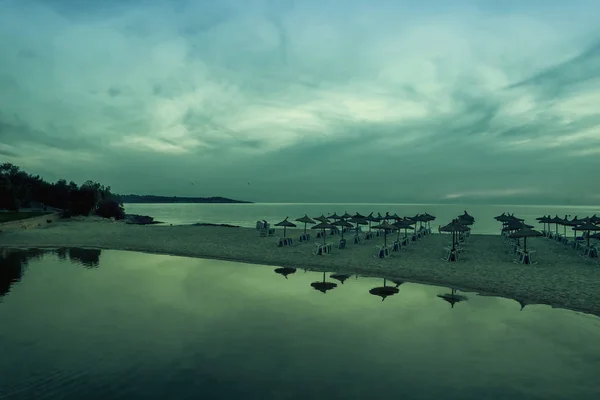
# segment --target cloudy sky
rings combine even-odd
[[[219,195],[256,201],[397,202],[501,202],[600,203],[600,30],[597,26],[600,4],[598,0],[450,0],[301,0],[100,0],[0,0],[0,161],[9,161],[53,181],[62,177],[81,183],[89,178],[110,185],[119,193],[203,196]]]

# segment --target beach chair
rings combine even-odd
[[[399,241],[394,241],[392,248],[392,251],[396,252],[400,251],[401,247],[401,245]]]
[[[278,243],[278,247],[290,246],[293,243],[292,238],[279,238]]]
[[[308,234],[301,234],[299,237],[299,242],[305,242],[310,241],[310,235]]]
[[[275,234],[275,228],[268,228],[268,235],[269,237],[273,237]]]
[[[405,237],[401,238],[401,243],[402,247],[404,247],[408,246],[409,242],[409,237],[407,236],[403,236]]]
[[[341,249],[345,249],[347,244],[347,240],[345,239],[341,239],[339,242],[338,248]]]
[[[312,253],[314,255],[327,255],[331,254],[331,244],[320,244],[316,243],[314,249]]]
[[[376,246],[377,250],[377,255],[372,256],[375,258],[389,258],[390,256],[390,248],[382,245],[378,245]]]
[[[367,240],[372,240],[374,236],[374,233],[372,232],[366,232],[364,237],[366,241]]]
[[[442,260],[450,262],[455,262],[459,260],[459,252],[455,247],[454,251],[452,248],[448,247],[446,247],[445,250],[447,250],[447,254],[445,258],[442,259]]]
[[[361,236],[357,235],[355,236],[354,237],[354,244],[361,244],[363,240]]]
[[[259,231],[260,237],[267,237],[268,235],[268,230],[263,228],[262,227]]]

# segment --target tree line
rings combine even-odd
[[[54,183],[47,182],[38,175],[34,176],[22,170],[16,165],[9,163],[0,164],[0,209],[12,211],[17,211],[21,208],[29,207],[35,203],[40,203],[46,207],[52,207],[62,210],[63,216],[67,217],[77,215],[97,215],[107,218],[123,219],[125,215],[123,205],[119,197],[111,192],[111,188],[89,180],[81,185],[61,179]]]

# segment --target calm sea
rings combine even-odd
[[[339,204],[257,203],[253,204],[125,204],[126,212],[136,214],[149,215],[162,222],[170,224],[215,223],[224,223],[249,227],[255,227],[256,221],[265,219],[272,224],[278,222],[288,216],[291,220],[301,217],[306,213],[312,218],[323,214],[328,215],[336,212],[340,214],[347,212],[351,214],[358,212],[365,215],[371,212],[385,214],[385,212],[396,213],[401,216],[413,216],[418,213],[427,212],[437,217],[432,226],[448,223],[452,219],[466,210],[477,219],[473,229],[473,233],[494,234],[498,232],[500,224],[492,218],[504,212],[511,212],[531,223],[536,223],[535,218],[545,214],[558,215],[562,217],[566,215],[581,217],[594,214],[600,214],[600,207],[586,206],[516,206],[494,205],[451,205],[429,204]]]
[[[515,300],[458,292],[453,297],[460,302],[448,301],[450,288],[363,278],[209,260],[92,249],[60,249],[51,251],[31,250],[0,254],[0,400],[185,400],[242,399],[246,400],[369,399],[525,400],[530,399],[598,400],[600,391],[600,346],[600,318],[541,305],[522,306]]]

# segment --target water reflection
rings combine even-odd
[[[369,293],[373,295],[379,296],[382,298],[382,302],[388,297],[398,293],[399,289],[396,287],[387,286],[387,281],[384,277],[383,282],[383,286],[379,287],[376,287],[369,290]]]
[[[42,257],[45,252],[39,249],[17,250],[3,249],[0,254],[0,297],[2,297],[9,293],[13,284],[21,281],[26,267],[31,259],[38,259]]]
[[[82,266],[86,268],[98,268],[100,261],[101,250],[97,249],[70,248],[69,248],[68,253],[69,259],[74,263]]]
[[[287,267],[283,267],[281,268],[276,268],[274,271],[274,272],[283,276],[287,279],[288,275],[293,274],[298,270],[295,268]]]
[[[11,289],[10,300],[0,304],[0,372],[0,399],[121,400],[139,398],[154,400],[175,397],[179,399],[217,398],[264,399],[363,399],[378,398],[445,399],[597,399],[600,325],[598,318],[544,306],[532,306],[522,314],[514,300],[471,295],[456,290],[367,276],[343,286],[330,272],[297,272],[287,279],[273,267],[115,251],[103,251],[99,268],[91,271],[82,267],[78,257],[71,259],[66,248],[30,262],[22,282]],[[457,293],[470,295],[470,299],[452,310],[436,296],[453,305],[463,297]],[[383,288],[383,294],[397,296],[384,305],[375,296]],[[313,289],[327,292],[328,297],[313,293]]]
[[[352,276],[347,274],[343,274],[335,273],[337,274],[332,274],[331,273],[330,278],[337,280],[343,284],[344,284],[345,281],[351,277]]]
[[[447,302],[451,305],[451,308],[454,308],[454,305],[459,302],[468,300],[467,296],[456,294],[457,289],[456,289],[451,288],[451,293],[442,294],[437,296],[437,297],[441,298]]]
[[[315,289],[325,294],[328,290],[331,290],[337,287],[337,284],[332,282],[326,282],[326,279],[325,272],[323,272],[322,279],[322,281],[319,281],[311,283],[311,286]]]

